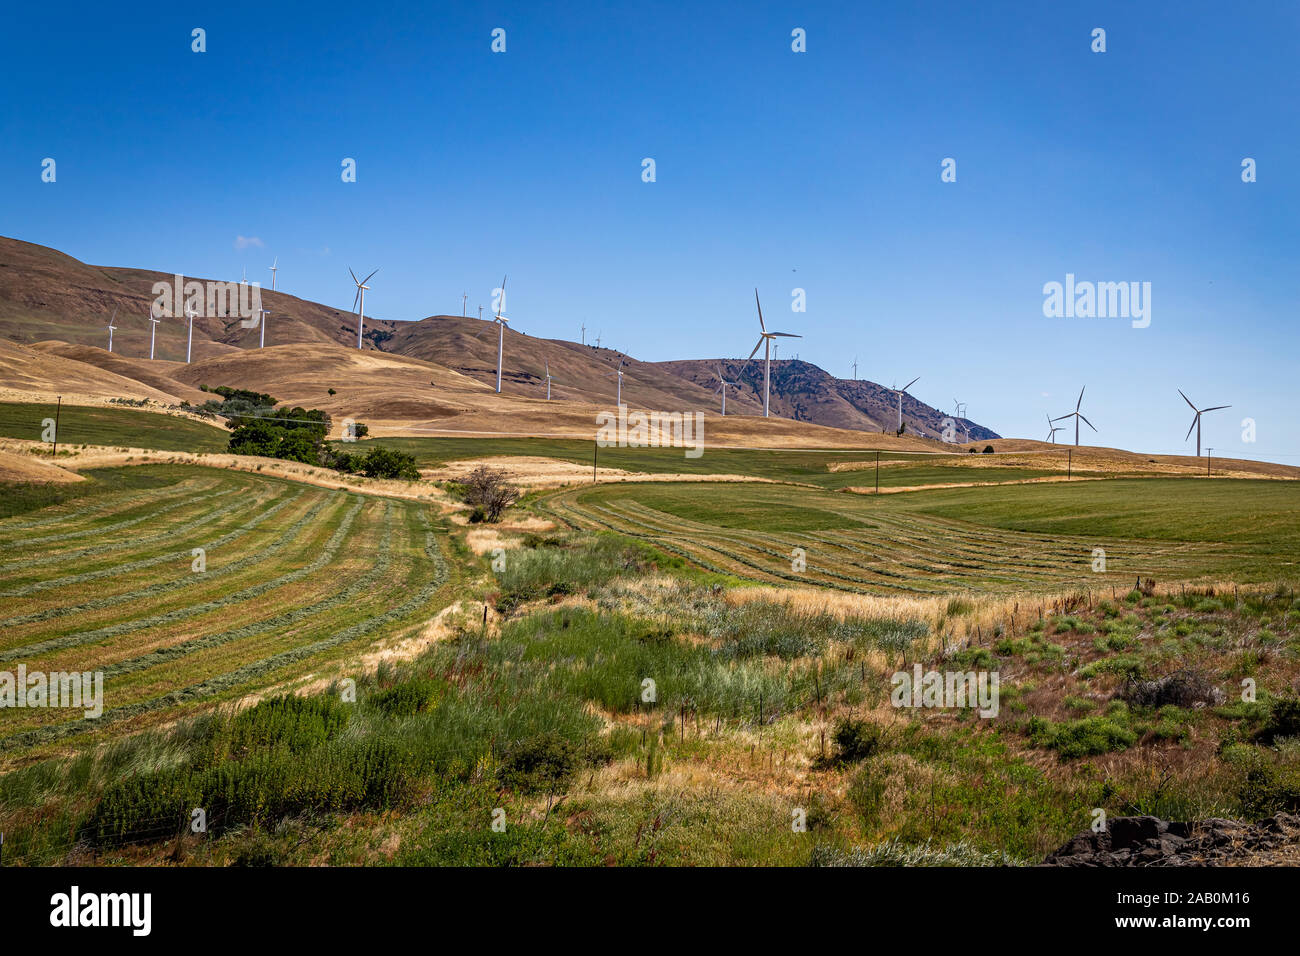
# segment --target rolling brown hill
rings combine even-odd
[[[107,325],[116,308],[114,352],[143,357],[149,356],[150,326],[148,318],[154,282],[173,282],[172,273],[87,265],[54,249],[0,236],[0,337],[22,343],[52,340],[104,348],[107,344]],[[355,315],[278,291],[260,290],[263,307],[269,311],[267,344],[332,343],[355,345]],[[198,360],[239,348],[257,348],[261,330],[242,327],[238,318],[200,316],[195,319],[193,359]],[[188,326],[183,315],[163,317],[157,329],[155,354],[158,359],[184,361]],[[367,318],[365,348],[374,349],[394,323]],[[216,281],[212,277],[184,276],[185,280]]]
[[[632,407],[673,411],[714,409],[716,403],[710,392],[653,363],[641,362],[617,351],[560,340],[537,338],[507,327],[505,334],[502,382],[504,391],[545,399],[545,370],[549,362],[553,398],[593,402],[613,407],[618,393],[616,370],[623,360],[622,401]],[[385,350],[436,362],[495,388],[498,332],[493,321],[440,315],[409,323],[396,323],[391,338],[383,342]]]
[[[838,379],[817,366],[800,360],[774,360],[771,365],[770,409],[772,414],[839,428],[893,433],[897,426],[897,398],[892,390],[870,381]],[[656,364],[675,375],[709,388],[716,388],[719,368],[726,380],[740,386],[728,389],[728,409],[734,403],[761,415],[764,372],[763,363],[757,358],[749,362],[733,359],[669,361]],[[937,439],[941,438],[949,414],[925,404],[909,394],[903,397],[903,420],[908,434]],[[989,429],[963,418],[953,418],[957,442],[990,440],[1001,437]]]
[[[258,348],[261,329],[244,327],[238,318],[199,316],[194,322],[193,365],[185,367],[187,324],[184,317],[165,316],[157,327],[155,361],[148,361],[153,283],[173,281],[170,273],[88,265],[51,248],[0,237],[0,337],[122,377],[120,381],[93,376],[81,390],[75,376],[60,383],[54,369],[69,373],[73,367],[52,365],[47,380],[53,389],[112,397],[145,397],[123,383],[136,380],[142,388],[194,403],[197,384],[257,388],[285,401],[307,402],[334,412],[326,388],[355,384],[353,399],[370,418],[426,424],[472,411],[464,402],[477,403],[484,414],[508,414],[500,399],[544,402],[548,362],[554,399],[604,409],[613,407],[618,386],[613,371],[624,361],[622,399],[629,407],[667,411],[719,411],[713,361],[642,362],[616,351],[562,340],[537,338],[509,328],[506,332],[502,396],[484,405],[486,395],[495,395],[497,332],[493,322],[442,315],[407,323],[367,317],[363,352],[389,355],[397,364],[372,366],[345,359],[333,350],[355,345],[355,315],[278,291],[261,290],[262,307],[269,310],[265,351]],[[892,393],[873,382],[845,382],[806,362],[783,360],[773,364],[772,416],[829,428],[872,432],[893,431]],[[728,394],[728,418],[761,415],[762,365],[722,359],[726,377],[743,385]],[[903,408],[910,436],[938,439],[945,414],[909,396]],[[106,325],[116,309],[114,353],[108,354]],[[971,439],[997,437],[990,430],[967,422]],[[0,376],[0,386],[21,387],[14,376]],[[386,386],[377,380],[389,371],[395,375]],[[322,352],[304,351],[301,346],[331,347]],[[469,389],[471,379],[491,389]],[[495,431],[517,430],[500,423]],[[559,414],[552,404],[545,418]]]

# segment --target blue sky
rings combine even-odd
[[[1044,437],[1044,415],[1069,412],[1082,384],[1098,444],[1179,453],[1191,417],[1175,388],[1202,405],[1234,405],[1205,419],[1205,443],[1223,454],[1300,462],[1296,397],[1300,4],[1032,3],[783,4],[739,3],[208,4],[12,6],[0,42],[8,79],[0,96],[0,233],[56,247],[87,262],[215,277],[269,279],[268,265],[279,256],[279,289],[349,309],[354,293],[346,269],[379,270],[366,309],[381,318],[411,319],[483,305],[508,271],[509,314],[526,333],[577,340],[580,323],[641,360],[747,355],[757,335],[751,290],[760,287],[770,327],[806,335],[789,349],[835,373],[888,383],[922,376],[912,394],[943,409],[963,399],[972,418],[1005,434]],[[1126,319],[1045,319],[1042,286],[1072,273],[1082,280],[1151,282],[1151,326],[1135,330]],[[40,182],[42,158],[57,159],[57,183]],[[191,53],[191,28],[206,29],[207,53]],[[357,183],[340,182],[343,157],[357,160]],[[940,182],[940,160],[957,160],[957,182]],[[1257,160],[1258,182],[1241,182],[1242,158]],[[791,289],[806,289],[807,312],[791,313]],[[807,53],[790,51],[793,28],[807,30]],[[1090,51],[1093,28],[1107,30],[1107,53]],[[1257,421],[1257,443],[1241,442],[1243,417]],[[491,30],[506,29],[506,53],[491,52]],[[642,158],[655,158],[657,182],[642,182]]]

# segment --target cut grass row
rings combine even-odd
[[[46,670],[101,670],[105,676],[106,711],[99,720],[50,709],[15,711],[6,722],[0,750],[11,752],[87,734],[140,726],[182,710],[290,677],[308,663],[315,668],[360,642],[389,636],[431,616],[449,573],[425,505],[308,489],[277,479],[221,472],[221,498],[200,496],[159,516],[156,532],[78,550],[70,565],[102,559],[110,550],[120,574],[112,566],[41,581],[40,575],[69,569],[39,556],[24,592],[40,596],[44,606],[10,617],[0,661]],[[246,505],[229,518],[239,522],[210,543],[239,541],[210,572],[188,574],[189,550],[176,551],[177,537],[206,517],[216,533],[225,528],[212,517],[227,495]],[[185,571],[173,566],[161,580],[148,580],[162,561],[183,558]],[[91,574],[105,592],[88,601],[81,587]],[[139,558],[166,540],[164,554]],[[172,468],[176,476],[193,470]]]
[[[964,590],[1010,591],[1102,586],[1139,577],[1193,581],[1240,576],[1245,581],[1270,581],[1295,577],[1297,566],[1290,553],[1300,542],[1300,505],[1284,482],[1209,482],[1185,479],[1148,479],[1060,486],[1025,486],[935,491],[876,499],[774,485],[626,483],[568,488],[542,498],[539,507],[572,526],[613,531],[645,539],[712,570],[767,583],[794,583],[869,593],[941,593]],[[1136,492],[1164,494],[1162,535],[1148,538],[1151,521],[1129,521]],[[1223,495],[1232,494],[1236,510],[1262,521],[1268,531],[1245,533],[1222,517]],[[1075,497],[1091,518],[1068,523],[1069,533],[1042,517]],[[1200,509],[1217,509],[1219,516],[1207,522]],[[800,571],[793,566],[799,551],[808,566]],[[1175,537],[1185,527],[1187,539]]]

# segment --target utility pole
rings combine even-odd
[[[597,471],[598,443],[598,439],[593,439],[593,483],[596,483],[597,479]]]
[[[880,453],[878,449],[876,452],[875,473],[875,494],[879,495],[879,471]]]
[[[462,317],[466,317],[467,297],[467,292],[464,292],[463,297]]]
[[[58,403],[56,407],[56,417],[54,437],[53,448],[53,457],[57,458],[57,448],[59,424],[61,409],[61,396],[58,396]]]
[[[1067,481],[1072,477],[1072,448],[1067,448]]]
[[[1211,475],[1211,471],[1212,447],[1207,447],[1207,477]]]

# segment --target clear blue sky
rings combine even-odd
[[[1235,406],[1206,418],[1205,442],[1225,454],[1300,462],[1296,398],[1300,153],[1300,5],[1293,3],[786,3],[465,3],[449,5],[328,4],[9,5],[0,41],[6,76],[0,108],[0,233],[56,247],[87,262],[237,279],[241,269],[269,284],[268,265],[279,256],[279,289],[349,309],[355,295],[346,271],[378,268],[366,311],[407,320],[489,303],[491,290],[509,272],[509,314],[529,334],[577,339],[582,320],[608,344],[645,360],[747,354],[757,336],[751,289],[760,287],[771,327],[807,336],[789,349],[837,374],[889,382],[922,376],[913,394],[944,409],[963,399],[972,418],[1008,435],[1044,436],[1044,414],[1071,411],[1080,386],[1100,444],[1177,453],[1191,417],[1174,388],[1202,403]],[[1070,272],[1082,279],[1152,283],[1152,325],[1134,330],[1126,319],[1045,319],[1042,286]],[[790,313],[792,288],[807,289],[807,313]],[[1258,421],[1258,443],[1242,444],[1240,420]],[[1241,183],[1242,158],[1258,161],[1258,183]],[[1090,52],[1092,28],[1107,29],[1107,53]],[[40,182],[42,158],[57,159],[57,183]],[[942,158],[957,159],[957,183],[940,182]],[[191,28],[207,30],[207,53],[191,53]],[[358,182],[340,182],[342,158],[356,158]],[[807,53],[790,51],[792,28],[807,30]],[[657,160],[657,183],[641,182],[642,158]],[[507,53],[490,52],[494,27],[506,29]]]

